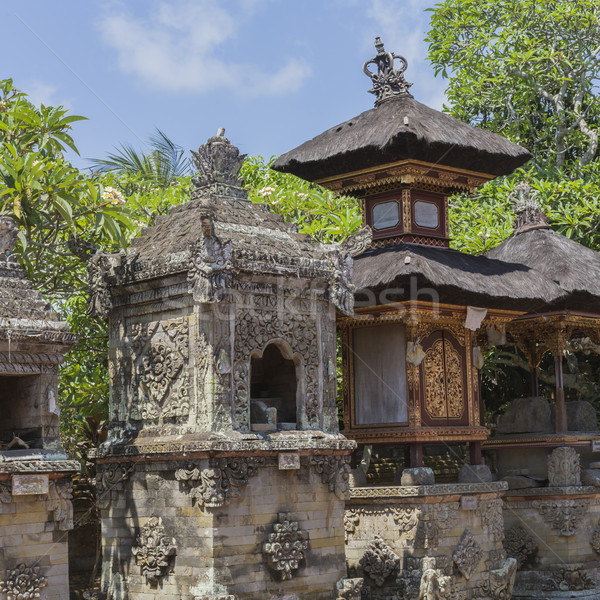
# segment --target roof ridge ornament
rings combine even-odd
[[[375,105],[376,107],[384,101],[397,96],[407,96],[412,97],[408,90],[413,84],[406,81],[403,74],[407,68],[407,60],[403,57],[392,52],[385,52],[384,45],[378,35],[375,40],[375,46],[377,50],[377,55],[363,64],[363,72],[373,81],[373,88],[368,92],[376,95]],[[377,73],[370,71],[368,67],[371,64],[376,64],[378,69]],[[394,69],[394,60],[400,60],[401,65],[398,69]]]
[[[515,186],[514,190],[510,193],[509,198],[513,204],[513,210],[515,214],[513,225],[515,235],[534,229],[542,228],[546,229],[550,228],[548,217],[541,208],[537,198],[538,192],[532,189],[528,182],[523,182]]]

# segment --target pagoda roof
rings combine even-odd
[[[334,176],[408,159],[443,165],[479,173],[497,176],[508,174],[529,160],[531,156],[528,150],[492,132],[474,127],[451,116],[433,109],[417,101],[409,93],[388,98],[374,108],[331,128],[279,157],[271,167],[277,171],[288,172],[310,181],[315,181]]]
[[[357,289],[356,296],[360,302],[360,289],[382,290],[387,288],[386,301],[402,301],[411,300],[411,293],[415,291],[422,295],[422,299],[428,299],[425,288],[432,288],[438,293],[440,302],[464,306],[469,305],[526,312],[535,310],[549,302],[557,302],[565,296],[566,292],[547,276],[526,265],[487,256],[474,256],[452,249],[408,243],[402,243],[380,249],[369,249],[354,260],[354,283]],[[411,282],[411,278],[415,278],[416,287]],[[399,288],[394,297],[393,288]]]

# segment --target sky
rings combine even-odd
[[[87,168],[91,158],[101,158],[124,142],[142,151],[157,127],[186,150],[195,149],[224,126],[227,137],[246,154],[270,157],[287,151],[327,129],[373,107],[374,97],[367,92],[371,82],[362,71],[363,62],[375,56],[374,37],[380,35],[387,49],[408,59],[406,79],[414,84],[411,90],[416,99],[438,110],[443,106],[445,82],[435,76],[426,58],[429,17],[425,10],[434,0],[96,0],[25,0],[5,4],[0,50],[1,79],[9,78],[37,104],[61,105],[89,120],[73,124],[73,135],[81,156],[69,155],[76,167]]]

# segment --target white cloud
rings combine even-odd
[[[414,85],[411,91],[416,98],[433,108],[441,109],[445,99],[445,92],[446,82],[440,77],[434,78],[432,67],[426,59],[428,52],[428,47],[424,39],[429,28],[429,12],[424,12],[426,8],[433,6],[434,1],[420,0],[370,0],[366,15],[374,24],[376,28],[376,35],[380,36],[385,44],[386,50],[394,52],[405,57],[409,63],[405,78]],[[372,36],[369,42],[374,51]]]
[[[144,6],[152,7],[151,12],[141,19],[123,11],[113,11],[100,19],[99,25],[104,41],[117,51],[119,67],[152,87],[176,92],[189,91],[202,93],[218,89],[225,89],[253,96],[282,94],[297,91],[311,73],[310,67],[303,61],[290,60],[276,72],[265,72],[255,65],[223,59],[222,49],[225,43],[235,37],[240,25],[231,12],[226,11],[216,0],[172,0],[168,2],[149,3]],[[252,13],[264,5],[265,0],[240,0],[240,10],[237,15]]]
[[[21,87],[22,91],[28,94],[29,101],[38,107],[41,103],[49,107],[60,103],[56,101],[56,96],[57,90],[55,86],[38,81],[34,81],[25,86]]]

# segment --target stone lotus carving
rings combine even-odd
[[[269,534],[268,541],[263,544],[263,553],[270,568],[279,573],[283,581],[291,579],[301,562],[305,560],[305,552],[309,546],[304,532],[299,529],[299,522],[293,521],[291,513],[279,513],[277,522],[273,523],[273,532]]]
[[[380,536],[376,535],[359,562],[364,571],[375,583],[378,587],[382,587],[386,579],[392,575],[400,567],[400,559]]]
[[[310,464],[321,477],[322,483],[327,484],[330,491],[334,492],[340,500],[349,499],[351,494],[349,478],[351,469],[349,456],[312,456]]]
[[[132,553],[136,559],[136,563],[140,566],[147,583],[152,586],[156,586],[158,582],[167,572],[171,559],[176,553],[175,539],[167,537],[160,517],[152,517],[142,529],[140,534],[137,539],[138,546],[132,548]]]
[[[492,500],[481,501],[475,513],[481,518],[482,523],[487,529],[489,533],[493,536],[495,540],[502,541],[504,538],[504,524],[502,512],[502,499],[490,499]]]
[[[175,479],[181,482],[184,488],[188,490],[201,506],[208,508],[217,508],[229,504],[232,499],[240,496],[242,488],[248,484],[249,478],[257,474],[257,468],[265,463],[264,458],[257,457],[247,458],[226,458],[210,458],[208,468],[202,469],[196,464],[191,462],[185,464],[175,472]]]
[[[58,524],[60,530],[67,531],[73,529],[73,506],[71,501],[73,489],[71,480],[60,482],[52,480],[49,485],[48,497],[46,503],[47,509],[53,512],[54,519]]]
[[[483,556],[483,552],[472,533],[467,528],[463,533],[453,554],[453,559],[457,567],[466,579],[469,580],[477,568]]]
[[[40,574],[41,568],[37,565],[28,566],[24,563],[20,563],[15,569],[8,569],[6,573],[6,579],[0,582],[0,591],[6,594],[6,600],[33,600],[40,597],[41,589],[47,585],[47,579]]]
[[[581,485],[581,477],[580,459],[579,455],[575,449],[570,447],[560,447],[553,450],[549,456],[547,461],[549,486],[576,486]]]
[[[336,588],[338,593],[336,600],[361,600],[361,594],[364,582],[364,579],[360,578],[344,578],[337,582]]]
[[[506,531],[503,544],[509,557],[517,559],[517,568],[520,568],[538,553],[538,547],[534,540],[526,528],[523,525],[517,524]]]
[[[570,536],[575,534],[581,517],[586,511],[590,500],[582,499],[573,500],[572,499],[560,500],[534,501],[533,505],[538,511],[545,522],[549,524],[552,528],[558,530],[562,536]]]

